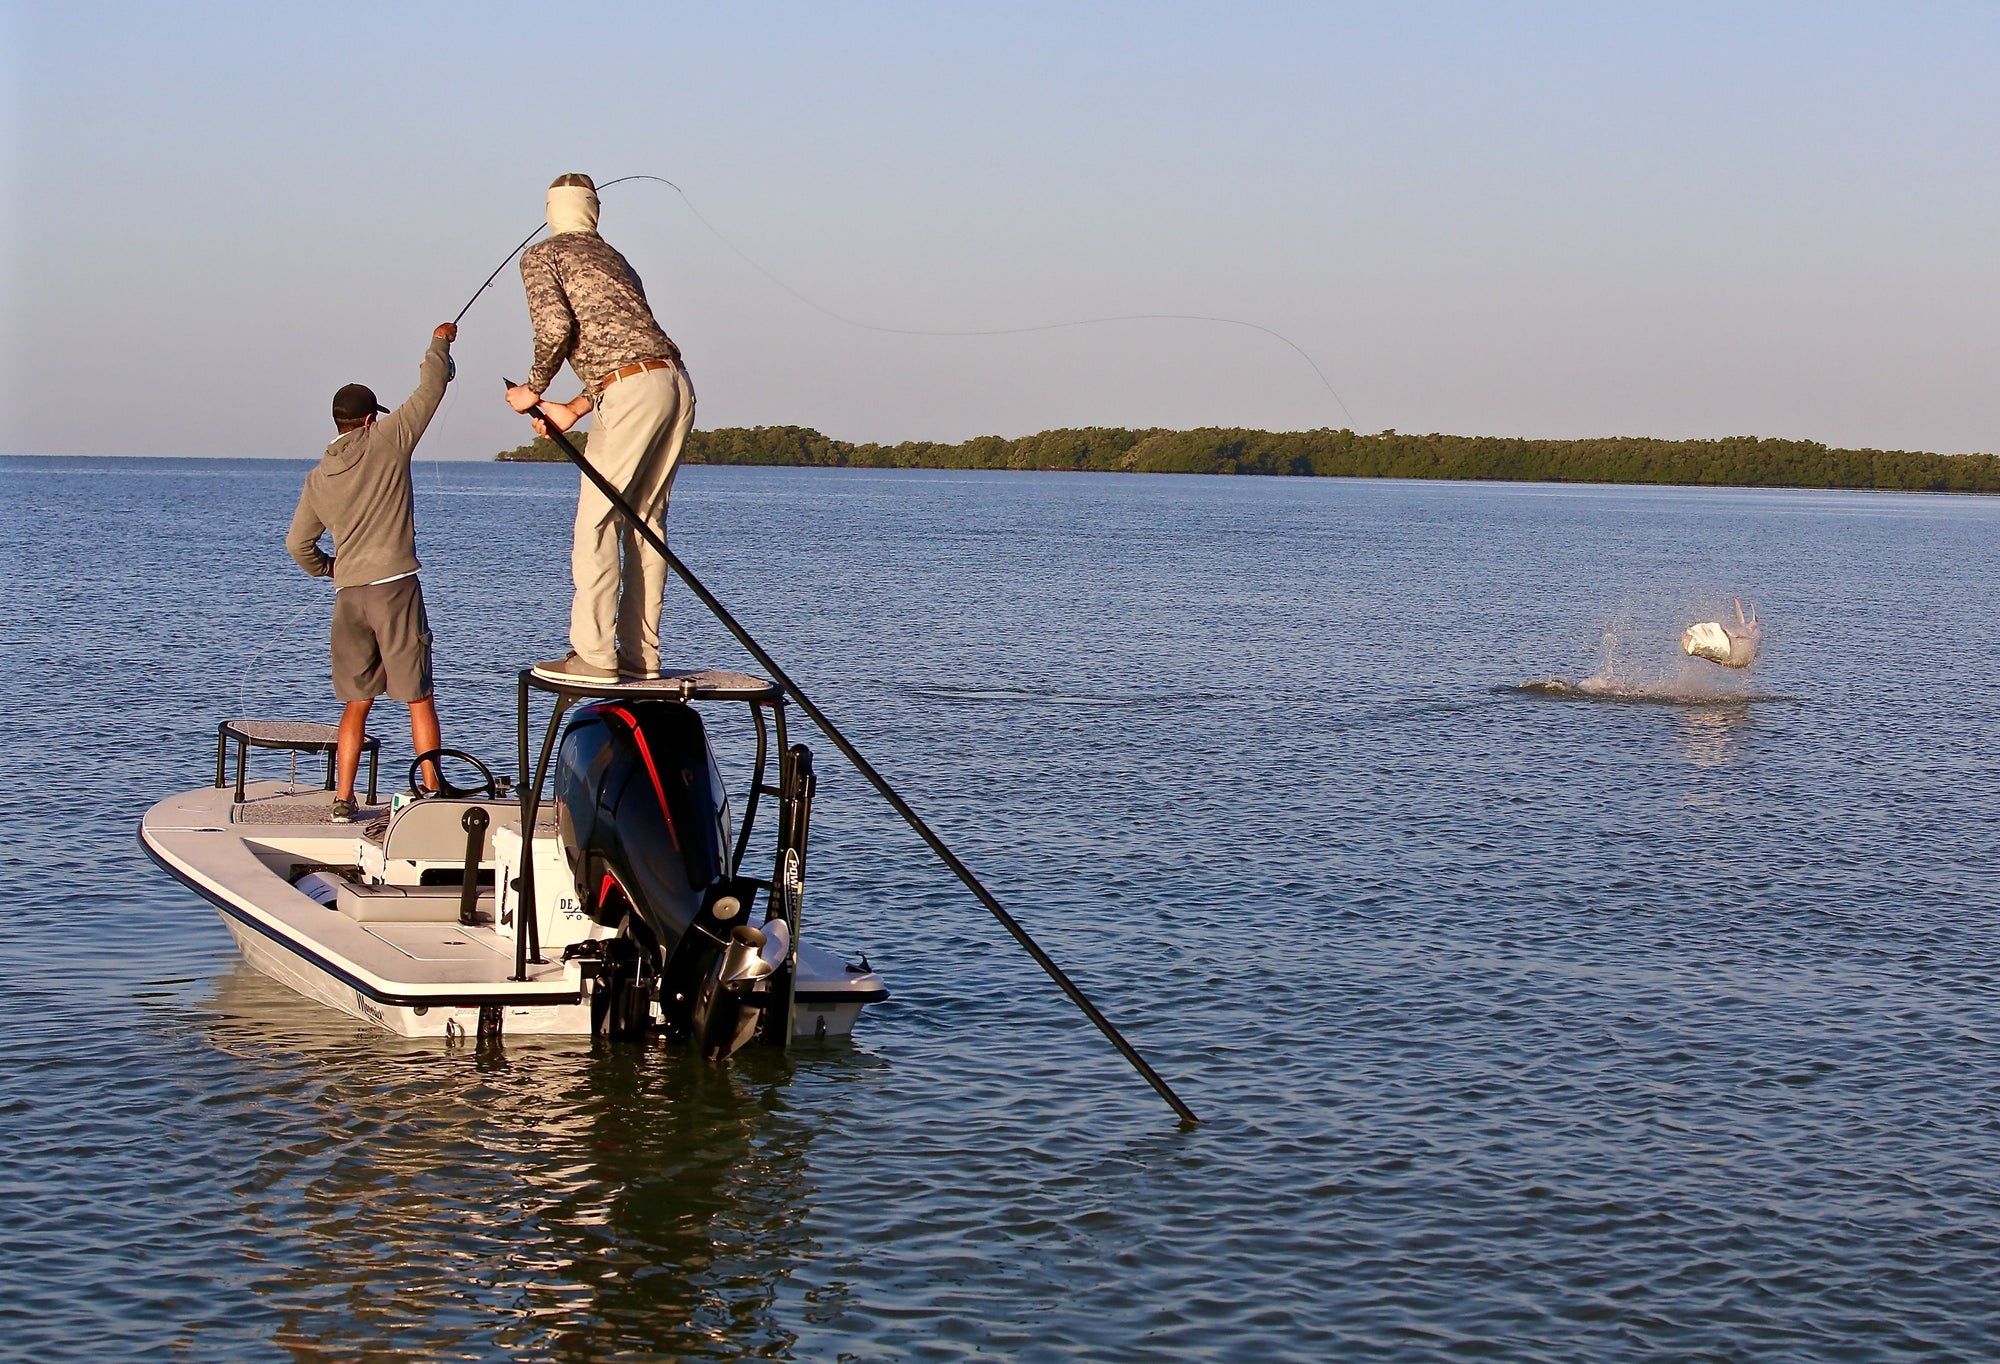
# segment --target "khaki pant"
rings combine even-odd
[[[582,478],[574,531],[571,566],[574,587],[569,644],[579,658],[596,666],[635,674],[656,672],[660,665],[658,630],[666,572],[665,561],[626,523],[624,517],[587,478]],[[663,537],[671,485],[695,412],[695,396],[685,368],[678,363],[618,380],[602,389],[585,455],[589,461]]]

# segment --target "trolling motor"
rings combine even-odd
[[[782,1041],[789,1029],[789,984],[780,978],[790,958],[791,923],[797,896],[783,877],[762,929],[748,922],[758,883],[733,874],[727,797],[701,718],[691,706],[668,698],[619,698],[580,705],[564,732],[554,777],[560,840],[576,878],[582,912],[617,935],[573,946],[567,955],[582,960],[592,983],[592,1031],[619,1041],[646,1037],[656,1014],[669,1041],[691,1041],[706,1055],[726,1056],[763,1035]],[[798,862],[803,850],[784,846],[789,831],[805,832],[796,800],[781,801],[780,858]],[[794,772],[803,764],[809,796],[809,754],[795,745],[787,763],[787,789],[800,789]]]

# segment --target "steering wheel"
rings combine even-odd
[[[419,754],[411,762],[408,773],[408,787],[421,799],[431,796],[462,798],[478,796],[498,799],[498,788],[494,774],[478,759],[465,751],[449,748],[437,748]],[[458,759],[470,764],[483,778],[483,785],[466,788],[457,787],[445,777],[443,763],[444,758]],[[426,790],[422,781],[422,767],[425,762],[436,762],[438,769],[438,788],[435,792]]]

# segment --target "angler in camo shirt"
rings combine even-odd
[[[507,390],[508,404],[521,413],[540,402],[551,426],[565,431],[586,413],[597,413],[588,447],[589,461],[663,537],[671,485],[695,411],[695,396],[677,345],[658,327],[637,274],[621,254],[597,234],[598,198],[590,176],[573,174],[558,177],[547,193],[547,223],[553,235],[525,251],[520,262],[535,339],[535,362],[528,381]],[[559,680],[589,683],[659,676],[659,623],[667,565],[586,477],[581,482],[571,557],[574,588],[568,657],[537,665],[536,671]],[[583,384],[583,392],[568,403],[546,402],[541,396],[565,361]]]

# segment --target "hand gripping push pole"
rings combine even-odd
[[[637,515],[620,491],[595,469],[536,404],[523,414],[542,421],[550,439],[610,501],[666,563],[845,756],[1081,1010],[1187,1125],[1201,1120],[935,833],[678,557],[648,522]]]

